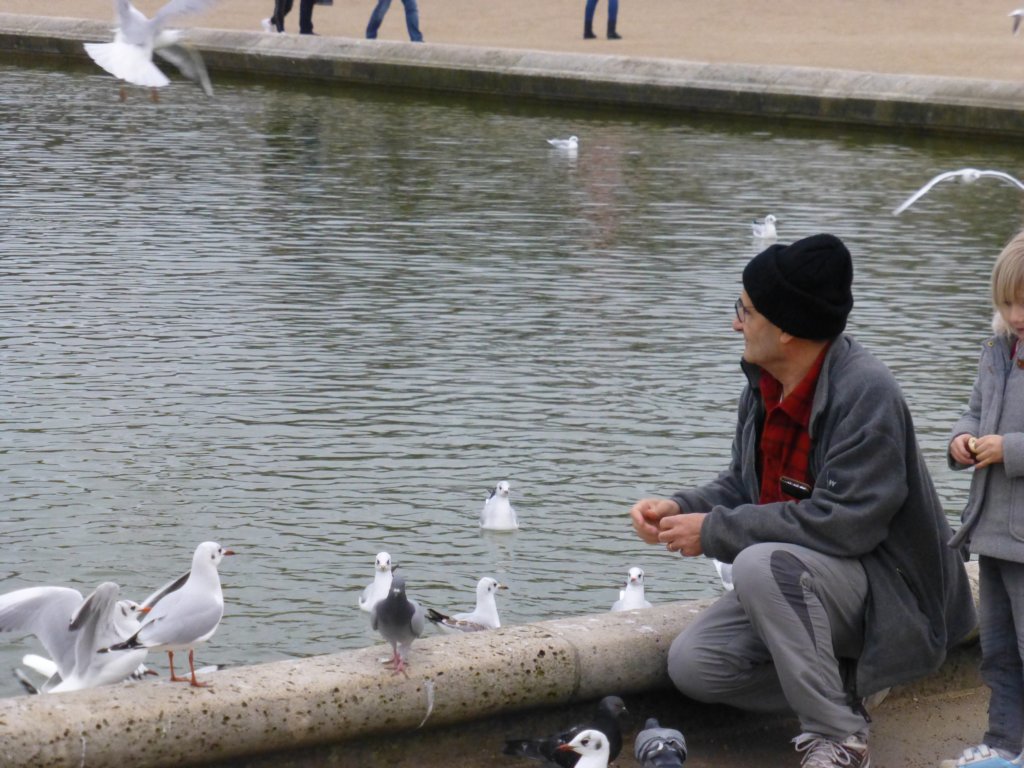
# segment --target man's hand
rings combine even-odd
[[[636,502],[630,510],[630,514],[633,526],[639,537],[648,544],[659,544],[660,522],[664,517],[681,513],[679,505],[670,499],[646,498]]]
[[[994,464],[1004,462],[1003,441],[1003,435],[994,434],[978,437],[975,441],[973,447],[973,453],[975,460],[975,468],[979,469]]]
[[[954,461],[961,465],[970,465],[974,464],[976,460],[974,452],[977,441],[973,436],[968,433],[961,433],[952,439],[949,446],[950,454]]]
[[[686,556],[697,556],[703,554],[700,538],[700,532],[706,513],[687,513],[662,517],[660,523],[660,532],[657,540],[664,543],[669,551],[674,551]]]

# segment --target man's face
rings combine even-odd
[[[743,334],[744,340],[743,359],[752,364],[771,369],[771,363],[779,358],[782,353],[780,338],[782,331],[755,309],[747,293],[742,290],[732,324],[734,330]]]

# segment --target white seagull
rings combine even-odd
[[[140,626],[136,613],[137,604],[119,599],[120,587],[112,582],[104,582],[85,598],[75,589],[55,586],[33,587],[13,591],[0,596],[0,631],[35,634],[49,655],[52,666],[42,666],[46,672],[57,673],[39,689],[44,692],[63,692],[97,687],[126,680],[138,668],[146,654],[146,649],[131,650],[100,656],[99,650],[130,637]]]
[[[1008,15],[1013,18],[1012,29],[1012,34],[1017,35],[1019,31],[1022,16],[1024,16],[1024,8],[1020,8],[1013,11]]]
[[[112,75],[131,84],[151,88],[153,101],[158,100],[156,89],[168,85],[170,79],[152,62],[154,52],[177,67],[184,76],[197,82],[208,96],[212,96],[212,86],[202,58],[195,49],[181,42],[181,32],[164,28],[174,18],[203,11],[213,5],[216,0],[171,0],[158,10],[150,20],[127,0],[114,0],[117,24],[113,43],[84,43],[87,54],[103,69]],[[122,102],[127,96],[122,86],[121,93]]]
[[[578,150],[579,141],[577,135],[573,135],[566,139],[557,138],[553,139],[547,139],[549,144],[557,149],[564,150],[572,152]]]
[[[389,592],[392,580],[392,571],[397,565],[393,566],[389,553],[383,551],[378,553],[375,559],[375,568],[373,582],[365,587],[358,601],[359,609],[369,612],[377,602],[385,597]]]
[[[574,752],[582,756],[575,764],[575,768],[608,768],[610,756],[609,739],[601,732],[590,728],[579,733],[569,742],[558,746],[556,751],[565,752]]]
[[[476,590],[476,605],[472,612],[455,614],[450,616],[428,608],[426,614],[427,619],[435,623],[438,627],[447,632],[473,632],[500,628],[500,622],[496,602],[496,590],[508,588],[491,577],[484,577],[479,580]]]
[[[610,610],[616,612],[647,608],[651,607],[651,603],[644,598],[644,571],[638,567],[630,567],[624,590],[620,590],[619,599],[612,606]]]
[[[111,652],[140,647],[156,650],[164,650],[168,653],[171,682],[190,682],[192,686],[202,687],[208,684],[197,682],[194,664],[194,646],[208,640],[215,632],[223,615],[224,601],[217,568],[223,557],[236,554],[231,550],[224,548],[216,542],[208,541],[199,544],[194,553],[190,572],[159,590],[143,603],[143,610],[149,610],[138,631],[124,642],[112,645],[107,650]],[[186,649],[188,649],[191,678],[179,677],[174,674],[173,651]]]
[[[768,214],[761,220],[754,220],[752,223],[752,234],[754,238],[763,240],[776,239],[777,233],[775,225],[777,220],[774,215]]]
[[[967,184],[972,183],[983,177],[997,178],[1024,191],[1024,183],[1015,177],[1002,171],[990,170],[980,170],[973,168],[964,168],[959,170],[940,173],[934,177],[909,197],[893,211],[894,216],[900,214],[928,192],[931,188],[943,181],[952,180]]]
[[[484,504],[480,517],[480,528],[488,530],[517,530],[519,526],[515,511],[509,500],[510,484],[506,481],[500,481],[490,493]]]

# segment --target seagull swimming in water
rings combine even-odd
[[[570,151],[577,151],[579,142],[577,135],[573,135],[566,139],[556,138],[547,140],[550,145],[558,149]]]
[[[774,215],[768,214],[761,220],[756,220],[752,222],[752,234],[754,238],[763,240],[776,239],[777,233],[775,225],[777,220]]]
[[[472,612],[455,614],[450,616],[428,608],[426,614],[427,619],[434,623],[441,629],[448,632],[473,632],[500,628],[500,622],[496,602],[496,591],[508,588],[491,577],[484,577],[479,580],[476,590],[476,605]]]
[[[484,504],[480,518],[480,528],[487,530],[517,530],[519,526],[516,513],[509,500],[510,484],[503,480],[498,483],[491,491]]]
[[[611,611],[616,612],[647,608],[651,607],[651,603],[644,598],[644,571],[638,567],[631,567],[629,571],[624,590],[620,590],[619,599],[611,606]]]
[[[152,101],[158,101],[157,89],[169,84],[169,79],[153,62],[152,58],[155,53],[177,67],[184,76],[197,82],[208,96],[212,96],[212,86],[202,58],[195,49],[181,42],[181,32],[164,27],[174,18],[203,11],[214,4],[217,0],[171,0],[158,10],[150,20],[127,0],[114,0],[117,24],[113,43],[84,43],[85,50],[92,60],[110,74],[131,84],[151,88]],[[123,85],[120,94],[122,102],[127,97]]]
[[[392,564],[391,558],[388,552],[383,551],[378,553],[375,559],[374,581],[364,589],[358,601],[359,608],[370,613],[376,603],[385,598],[390,590],[393,570],[399,566]]]
[[[965,184],[973,183],[979,179],[985,177],[995,178],[1024,190],[1024,182],[1005,172],[993,170],[980,170],[973,168],[966,168],[958,170],[940,173],[927,182],[924,186],[910,196],[894,210],[893,214],[898,216],[939,183],[948,180],[958,181]]]

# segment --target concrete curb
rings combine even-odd
[[[393,42],[192,28],[187,37],[202,52],[210,71],[264,78],[284,78],[412,88],[452,93],[525,98],[621,108],[708,112],[944,131],[1014,135],[1024,135],[1024,83],[957,78],[891,75],[832,69],[704,63],[672,60]],[[85,60],[81,42],[109,40],[109,25],[85,20],[0,14],[0,56],[57,56]]]
[[[207,690],[163,682],[129,684],[71,693],[0,699],[0,765],[38,768],[118,766],[195,766],[283,749],[294,750],[386,733],[390,734],[480,719],[497,714],[591,700],[613,691],[623,695],[668,687],[665,660],[670,640],[708,601],[670,604],[642,611],[571,618],[458,636],[429,636],[413,645],[408,676],[395,675],[379,661],[391,653],[387,645],[300,660],[267,663],[215,673]]]
[[[509,627],[490,632],[456,636],[430,636],[414,643],[408,677],[393,674],[379,662],[391,652],[385,645],[305,659],[267,663],[215,673],[210,688],[198,689],[162,681],[43,696],[0,699],[0,764],[10,768],[148,767],[208,765],[283,750],[293,752],[370,736],[389,736],[496,716],[593,700],[611,692],[626,696],[671,688],[665,670],[668,647],[673,639],[710,601],[675,602],[640,611],[601,614]],[[978,686],[976,645],[957,650],[938,673],[891,694],[914,697]],[[976,580],[976,563],[968,569]]]

